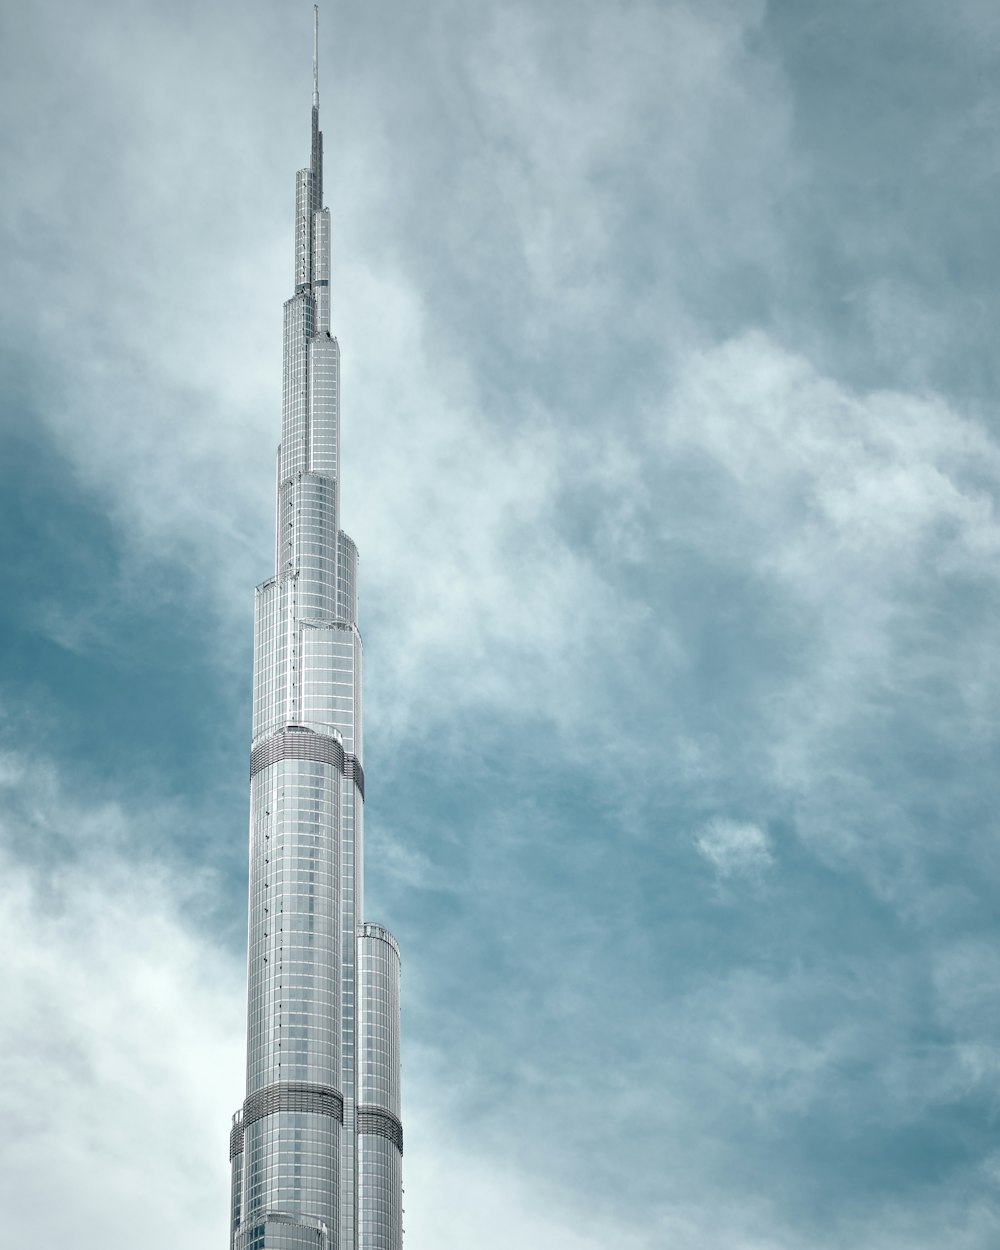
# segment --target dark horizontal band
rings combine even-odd
[[[343,1099],[341,1093],[332,1087],[304,1082],[276,1082],[248,1096],[243,1105],[242,1129],[269,1115],[279,1112],[296,1112],[328,1115],[343,1123]]]
[[[244,1145],[244,1127],[241,1119],[232,1125],[230,1140],[229,1156],[230,1160],[243,1153]]]
[[[401,1123],[398,1118],[383,1108],[367,1105],[359,1105],[357,1109],[357,1130],[359,1134],[380,1136],[392,1141],[402,1156],[403,1150],[403,1131]]]
[[[347,779],[355,780],[363,800],[365,795],[364,771],[358,757],[345,753],[338,739],[310,730],[297,728],[284,730],[257,744],[251,751],[251,777],[273,764],[286,759],[299,759],[331,764],[339,769]]]
[[[251,1222],[243,1225],[236,1242],[237,1246],[249,1248],[273,1244],[283,1245],[290,1244],[281,1237],[281,1230],[290,1226],[297,1230],[292,1236],[298,1246],[303,1238],[309,1243],[325,1249],[329,1243],[326,1227],[322,1221],[312,1217],[276,1211],[268,1211],[256,1215]],[[275,1232],[278,1240],[274,1243],[267,1239],[267,1234],[272,1228]]]

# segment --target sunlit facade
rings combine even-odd
[[[231,1250],[400,1250],[402,1242],[399,953],[394,937],[379,925],[363,923],[363,821],[362,642],[357,623],[357,549],[340,527],[340,353],[330,329],[330,214],[322,205],[322,140],[314,54],[311,157],[296,179],[294,295],[285,303],[282,429],[277,457],[275,575],[256,589],[255,606],[249,889],[247,1095],[231,1131],[232,1195]]]

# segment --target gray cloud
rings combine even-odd
[[[739,3],[458,5],[345,5],[324,63],[324,97],[345,379],[345,514],[361,547],[370,686],[372,900],[406,939],[408,1236],[414,1245],[672,1248],[981,1250],[996,1243],[994,932],[998,448],[994,434],[993,335],[991,14],[982,5],[840,6]],[[165,596],[219,688],[195,691],[165,735],[212,735],[244,714],[231,689],[245,678],[250,587],[267,574],[281,300],[287,295],[291,173],[306,151],[308,9],[263,4],[189,11],[108,3],[11,11],[3,44],[4,285],[0,317],[38,418],[63,459],[44,489],[78,488],[115,537],[114,572],[74,601],[48,580],[24,614],[62,652],[84,661],[141,632],[135,609]],[[158,1193],[182,1194],[198,1234],[164,1210],[154,1236],[192,1246],[218,1239],[225,1216],[224,1124],[238,1096],[241,968],[210,945],[243,888],[190,886],[216,852],[217,809],[193,806],[180,767],[147,802],[144,778],[75,794],[74,760],[31,759],[68,707],[87,724],[94,696],[40,649],[35,688],[10,698],[1,725],[20,753],[1,759],[6,935],[25,961],[7,980],[0,1044],[21,1066],[6,1109],[22,1127],[12,1203],[37,1240],[38,1177],[53,1174],[102,1243],[147,1241]],[[48,1241],[72,1235],[51,1210]]]

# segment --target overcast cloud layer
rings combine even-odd
[[[409,1250],[993,1250],[1000,1241],[1000,936],[997,783],[1000,581],[1000,296],[1000,10],[984,0],[493,0],[339,1],[322,12],[322,101],[334,238],[334,319],[344,355],[344,521],[360,547],[367,686],[368,914],[397,933],[404,953],[405,1240]],[[228,1116],[241,1101],[251,587],[269,574],[282,301],[290,292],[293,173],[308,157],[310,4],[51,0],[0,15],[0,423],[0,932],[8,959],[0,983],[0,1202],[11,1244],[216,1250],[226,1244]]]

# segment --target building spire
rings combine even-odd
[[[313,54],[313,107],[318,109],[319,105],[318,74],[318,50],[319,28],[319,7],[317,3],[314,6],[314,31]]]
[[[319,6],[315,3],[314,10],[312,125],[312,132],[310,166],[312,173],[312,188],[311,209],[316,212],[323,207],[323,168],[322,135],[319,128],[319,95],[318,72],[319,22]]]

